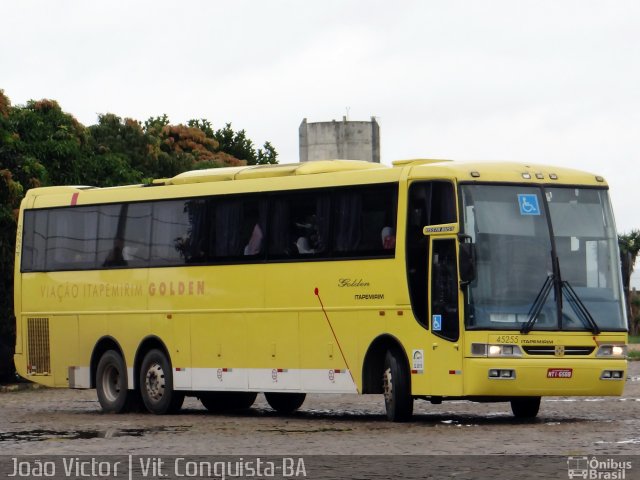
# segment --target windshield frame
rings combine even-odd
[[[526,334],[530,331],[583,333],[587,332],[597,334],[601,331],[614,332],[628,332],[629,326],[626,309],[624,305],[624,297],[621,274],[619,266],[619,252],[616,233],[614,239],[605,234],[602,240],[607,243],[608,248],[615,252],[616,258],[609,260],[617,266],[617,274],[612,273],[612,284],[610,288],[613,294],[613,301],[620,310],[620,316],[618,322],[624,326],[619,327],[596,325],[593,320],[584,322],[583,328],[563,328],[564,312],[569,311],[575,307],[575,303],[571,306],[564,291],[569,289],[573,291],[571,285],[563,279],[561,274],[563,259],[559,258],[556,243],[557,237],[554,231],[552,213],[550,209],[547,195],[550,190],[563,189],[597,190],[606,193],[606,200],[599,203],[604,219],[610,224],[610,228],[615,232],[615,220],[610,198],[608,186],[549,183],[463,181],[458,183],[458,199],[460,235],[466,236],[470,233],[465,231],[465,220],[467,216],[465,209],[464,187],[471,186],[504,187],[535,189],[539,193],[541,200],[540,211],[545,217],[545,222],[547,226],[552,268],[549,274],[552,278],[553,284],[549,299],[550,303],[555,304],[556,316],[555,328],[549,328],[539,329],[535,327],[536,319],[529,318],[518,326],[505,326],[501,325],[493,326],[485,324],[472,325],[470,319],[470,312],[475,305],[468,300],[472,286],[466,284],[462,289],[464,300],[464,325],[466,330],[479,330],[498,331],[502,330],[519,331],[524,323],[532,327],[521,331]],[[520,313],[516,322],[520,322]],[[578,302],[584,307],[579,297]],[[587,317],[592,317],[587,311]]]

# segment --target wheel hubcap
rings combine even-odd
[[[164,373],[162,368],[159,364],[155,363],[148,368],[145,378],[145,383],[146,391],[150,399],[157,402],[163,397],[166,385]]]
[[[120,379],[120,374],[117,368],[111,365],[105,369],[102,379],[102,389],[106,397],[109,402],[113,402],[117,399],[119,395],[121,390]]]

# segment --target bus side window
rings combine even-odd
[[[127,204],[113,204],[109,205],[101,205],[98,210],[98,240],[97,245],[98,267],[111,267],[126,266],[127,262],[125,261],[123,252],[125,243],[123,235],[126,222],[126,218]]]
[[[329,195],[327,190],[301,193],[279,194],[272,199],[270,209],[269,238],[269,258],[314,258],[321,257],[327,254],[327,240],[330,226],[329,221]]]
[[[242,198],[242,214],[240,226],[241,232],[241,237],[244,243],[242,252],[243,256],[259,257],[264,253],[265,249],[266,215],[266,202],[254,196]]]
[[[266,203],[264,199],[255,195],[224,198],[216,198],[212,200],[214,206],[211,210],[214,217],[214,240],[211,244],[215,260],[227,261],[235,259],[242,262],[251,261],[262,258],[265,249],[266,219]]]
[[[189,217],[187,213],[187,202],[183,200],[174,200],[170,201],[154,202],[153,207],[151,257],[151,265],[158,266],[180,265],[185,263],[185,256],[188,249],[189,227]]]
[[[363,187],[337,190],[333,197],[333,253],[339,256],[387,256],[395,253],[395,241],[391,241],[396,227],[397,209],[397,185],[378,185]],[[385,244],[383,236],[383,230],[387,239]]]
[[[125,244],[123,250],[124,259],[128,262],[128,267],[147,267],[149,260],[151,237],[152,204],[149,202],[141,202],[139,203],[131,203],[126,210],[126,226],[123,235]]]
[[[21,269],[23,272],[32,271],[44,271],[45,267],[45,260],[47,233],[47,227],[49,211],[45,210],[27,210],[24,212]]]
[[[83,270],[96,268],[97,234],[97,207],[91,206],[49,210],[49,216],[46,249],[46,263],[45,267],[46,271],[65,270]]]

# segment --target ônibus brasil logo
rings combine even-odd
[[[626,471],[632,468],[632,461],[619,460],[614,458],[600,459],[596,457],[580,456],[570,456],[567,460],[568,477],[571,479],[576,478],[606,480],[626,480]]]

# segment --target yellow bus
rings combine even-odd
[[[436,404],[449,399],[510,402],[515,417],[536,417],[542,396],[621,395],[626,375],[627,332],[616,233],[606,182],[598,175],[563,168],[512,163],[469,163],[438,160],[407,160],[389,166],[355,161],[328,161],[192,171],[145,185],[107,188],[65,186],[29,189],[20,209],[15,262],[16,364],[20,376],[51,387],[94,388],[104,412],[125,412],[142,407],[157,415],[179,411],[185,396],[196,396],[209,411],[249,408],[260,391],[278,412],[291,412],[301,406],[307,393],[383,394],[388,418],[396,422],[411,419],[415,398]]]

